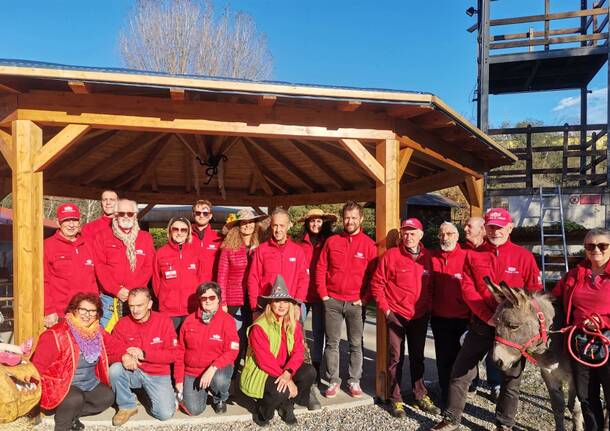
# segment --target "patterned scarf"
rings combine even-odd
[[[204,324],[209,324],[209,323],[215,314],[216,314],[217,310],[215,310],[210,312],[206,312],[202,310],[201,319]]]
[[[70,329],[71,334],[73,335],[82,354],[87,363],[91,364],[96,362],[100,355],[102,344],[102,335],[98,319],[93,321],[90,325],[86,326],[71,313],[67,313],[66,316],[66,320]]]
[[[118,219],[114,218],[112,222],[112,228],[114,236],[122,241],[126,248],[126,255],[129,262],[131,271],[134,272],[136,268],[136,264],[137,262],[136,257],[135,244],[139,231],[139,226],[137,222],[134,222],[134,226],[128,234],[122,231],[118,224]]]

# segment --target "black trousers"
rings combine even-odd
[[[585,431],[600,431],[604,429],[604,412],[600,395],[599,386],[601,385],[604,393],[605,399],[610,401],[610,363],[606,363],[604,366],[596,368],[588,367],[579,363],[572,359],[572,366],[577,396],[581,404],[585,427]]]
[[[304,363],[295,373],[293,377],[293,381],[297,387],[298,393],[295,398],[289,399],[289,392],[287,389],[283,392],[279,392],[275,383],[276,378],[269,376],[266,381],[263,398],[257,401],[260,414],[264,420],[272,420],[275,410],[283,405],[289,407],[293,407],[295,402],[301,405],[306,405],[308,401],[311,387],[316,378],[316,371],[312,365]]]
[[[111,388],[101,383],[90,391],[83,391],[75,386],[71,386],[65,398],[55,410],[55,431],[70,431],[74,421],[83,416],[87,416],[97,414],[107,409],[114,403],[115,397]]]
[[[441,401],[443,405],[446,405],[448,399],[451,371],[461,347],[460,339],[467,330],[469,319],[447,318],[433,316],[431,319],[431,326],[434,338],[436,357],[436,363],[441,393]]]

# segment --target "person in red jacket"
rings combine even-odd
[[[493,283],[498,284],[503,281],[512,287],[526,289],[529,293],[542,290],[540,273],[532,253],[510,241],[510,236],[513,226],[510,214],[504,208],[492,208],[487,211],[485,216],[486,242],[474,252],[468,254],[465,261],[462,285],[462,295],[473,316],[461,349],[453,366],[450,382],[448,405],[443,414],[443,420],[434,426],[431,430],[440,431],[451,431],[459,429],[469,385],[475,377],[478,363],[492,348],[495,338],[495,331],[493,317],[498,304],[483,279],[488,276]],[[513,427],[518,406],[520,381],[525,359],[512,368],[502,372],[502,385],[496,408],[496,430],[509,430]]]
[[[116,192],[112,190],[106,190],[102,192],[100,201],[102,212],[101,216],[99,218],[84,225],[82,229],[82,235],[89,240],[93,240],[100,231],[111,229],[112,223],[118,200],[118,196]]]
[[[485,232],[484,219],[481,217],[474,216],[467,219],[464,229],[466,240],[463,247],[466,250],[475,250],[483,244],[485,240]]]
[[[43,410],[55,410],[55,431],[83,430],[84,426],[80,421],[80,417],[98,414],[111,406],[114,401],[114,394],[109,386],[108,363],[107,355],[113,349],[117,350],[113,339],[99,324],[102,308],[99,296],[93,293],[77,293],[70,299],[66,312],[66,318],[41,334],[32,362],[38,370],[41,376],[42,394],[40,404]]]
[[[78,292],[88,292],[99,294],[95,273],[94,260],[92,245],[79,233],[80,223],[80,212],[78,207],[72,203],[61,204],[57,209],[57,219],[59,227],[55,234],[44,241],[44,325],[48,328],[54,325],[62,317],[71,298]]]
[[[175,329],[178,330],[180,326],[189,313],[195,311],[195,291],[202,280],[200,255],[191,242],[191,228],[190,221],[183,217],[173,217],[168,224],[167,231],[168,243],[157,250],[154,261],[153,269],[152,286],[158,301],[159,311],[169,315],[172,319]]]
[[[388,372],[391,392],[392,414],[397,417],[405,417],[404,405],[400,389],[402,377],[402,367],[404,360],[404,347],[405,337],[408,346],[411,382],[416,407],[429,413],[436,414],[438,410],[429,397],[423,380],[424,372],[424,351],[431,305],[430,274],[430,253],[420,242],[423,236],[423,226],[417,218],[408,218],[401,223],[400,232],[401,238],[399,246],[388,249],[380,259],[371,281],[371,289],[379,310],[386,315],[389,346]]]
[[[179,342],[182,352],[178,357],[174,369],[174,376],[177,392],[183,396],[183,407],[188,415],[200,415],[205,409],[209,391],[212,397],[212,407],[216,413],[227,413],[226,402],[229,396],[229,389],[233,372],[233,364],[238,356],[239,348],[239,340],[233,318],[219,307],[221,300],[221,290],[217,282],[206,282],[197,287],[196,296],[200,302],[200,306],[196,312],[188,316],[180,329]]]
[[[301,305],[305,301],[309,280],[304,252],[301,247],[288,237],[288,229],[292,226],[288,212],[281,208],[276,208],[271,215],[271,238],[255,250],[248,277],[247,285],[249,304],[253,313],[254,321],[260,314],[263,308],[259,302],[259,297],[268,295],[277,275],[282,275],[288,287],[289,292]],[[301,315],[300,309],[296,311]]]
[[[557,284],[552,291],[553,295],[561,300],[566,317],[565,325],[582,325],[593,331],[597,326],[602,330],[610,329],[610,264],[610,230],[597,228],[587,232],[584,240],[585,260],[567,273]],[[610,394],[610,361],[601,367],[593,368],[589,367],[571,358],[576,392],[581,405],[586,431],[601,430],[605,428],[604,411],[599,394],[599,386],[601,385],[605,394]]]
[[[117,204],[117,211],[113,220],[111,230],[103,230],[95,237],[94,244],[95,267],[96,275],[102,291],[102,300],[104,307],[104,314],[100,323],[107,328],[114,311],[114,298],[118,299],[119,306],[117,312],[121,313],[128,294],[131,289],[139,287],[146,287],[152,276],[154,256],[155,252],[152,236],[148,232],[139,230],[137,219],[138,208],[136,202],[122,198]]]
[[[200,252],[202,263],[202,281],[212,281],[216,279],[217,268],[221,239],[216,231],[212,230],[211,221],[213,216],[212,211],[212,203],[207,200],[199,200],[192,206],[194,222],[192,225],[192,233],[193,243]]]
[[[450,374],[454,362],[461,347],[461,338],[466,331],[470,318],[470,310],[462,298],[461,283],[463,276],[463,268],[467,253],[458,243],[459,235],[457,227],[449,222],[443,222],[439,227],[438,234],[440,249],[433,251],[431,257],[431,281],[430,285],[433,297],[431,315],[431,326],[434,338],[436,357],[436,363],[441,391],[441,404],[445,406],[448,398]]]
[[[143,388],[151,402],[151,415],[160,420],[167,420],[174,416],[176,408],[170,373],[170,366],[180,354],[177,337],[171,320],[164,314],[151,311],[153,303],[150,292],[147,288],[134,288],[128,294],[128,305],[131,314],[120,319],[112,331],[112,336],[124,348],[109,354],[109,360],[112,364],[109,371],[111,385],[116,397],[116,403],[119,408],[112,420],[113,425],[119,426],[127,422],[129,418],[137,413],[136,397],[132,389]]]
[[[361,226],[364,216],[362,207],[357,202],[349,201],[343,206],[342,213],[344,231],[327,239],[321,252],[316,270],[316,282],[318,293],[324,303],[325,329],[326,342],[324,357],[327,379],[331,383],[324,394],[328,398],[336,397],[342,381],[339,377],[339,346],[342,322],[346,322],[349,346],[349,377],[348,384],[351,397],[362,397],[363,393],[360,387],[363,360],[362,341],[364,320],[363,309],[369,296],[367,289],[377,251],[374,241],[363,232]]]

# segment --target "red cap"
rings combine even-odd
[[[80,219],[80,212],[78,206],[74,204],[70,203],[66,203],[61,205],[57,207],[57,218],[60,223],[67,219]]]
[[[503,208],[490,208],[485,214],[485,224],[489,225],[493,225],[503,227],[507,225],[512,222],[512,218],[507,210]]]
[[[423,226],[421,222],[416,218],[408,218],[410,219],[403,220],[401,224],[400,229],[418,229],[423,231]]]

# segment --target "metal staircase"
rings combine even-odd
[[[561,186],[555,186],[555,193],[544,192],[543,187],[539,187],[539,200],[540,208],[539,222],[541,241],[541,280],[544,287],[547,280],[552,281],[558,280],[562,275],[568,271],[568,259],[564,220],[564,215],[561,191]],[[557,226],[557,221],[553,219],[553,215],[559,213],[559,226]],[[555,257],[554,261],[547,262],[547,258]],[[563,258],[563,263],[557,262],[558,258]],[[547,232],[550,230],[554,233],[546,233],[545,228]],[[560,228],[560,232],[556,233],[558,227]],[[557,241],[560,237],[561,241]]]

